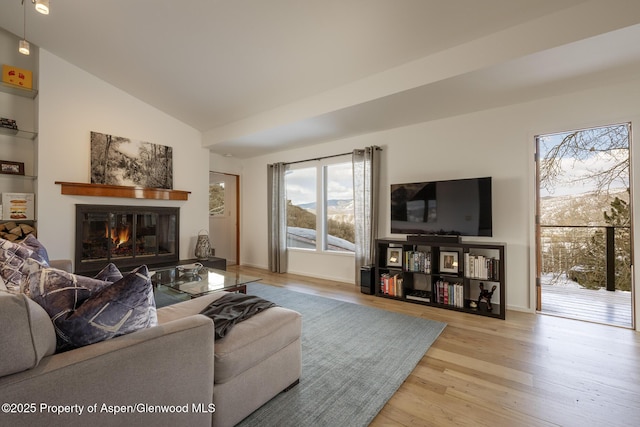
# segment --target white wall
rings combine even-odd
[[[243,167],[242,205],[242,263],[266,268],[268,264],[267,253],[267,164],[280,161],[287,162],[349,151],[354,148],[375,145],[383,146],[379,237],[390,237],[389,188],[391,183],[487,176],[493,176],[493,215],[494,237],[490,239],[482,238],[476,240],[506,243],[507,305],[509,309],[533,311],[535,307],[534,284],[535,247],[533,217],[535,188],[534,175],[534,135],[628,121],[637,126],[640,122],[640,80],[628,83],[505,107],[356,137],[246,160]],[[289,272],[353,282],[355,273],[347,258],[343,259],[315,254],[303,256],[296,252],[290,255]],[[636,151],[632,149],[633,158],[637,157]],[[636,225],[640,216],[635,214]]]
[[[37,194],[38,237],[48,249],[51,258],[74,258],[75,204],[102,204],[160,206],[180,206],[180,259],[193,258],[196,239],[199,229],[208,229],[208,151],[201,147],[202,134],[196,130],[46,51],[40,49],[38,109],[39,107],[39,158]],[[173,147],[174,189],[191,191],[188,201],[169,201],[116,198],[70,196],[60,194],[60,187],[55,181],[90,183],[90,134],[91,130]]]

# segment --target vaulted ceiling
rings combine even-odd
[[[640,3],[636,0],[195,0],[85,0],[76,2],[51,0],[51,15],[38,15],[27,0],[26,39],[36,45],[203,132],[203,144],[215,153],[246,157],[544,97],[640,77]],[[0,27],[20,36],[23,32],[23,12],[21,0],[3,0],[0,6]]]

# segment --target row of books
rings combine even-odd
[[[403,280],[402,276],[398,274],[391,275],[391,274],[386,273],[380,275],[380,292],[385,295],[393,296],[398,297],[402,297],[404,293],[402,288]]]
[[[409,272],[420,272],[430,274],[431,272],[431,254],[426,252],[418,251],[405,251],[405,270]]]
[[[464,286],[460,283],[439,280],[434,284],[435,298],[437,303],[449,305],[456,307],[463,308],[464,306]]]
[[[499,274],[500,264],[500,260],[496,258],[488,257],[481,255],[476,255],[468,253],[465,253],[464,258],[464,273],[465,277],[496,281],[500,280]]]

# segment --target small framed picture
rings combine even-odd
[[[24,169],[24,163],[0,160],[0,173],[4,174],[23,175],[25,174]]]
[[[392,267],[402,267],[402,257],[403,249],[396,247],[387,247],[387,266]]]
[[[441,251],[440,254],[440,267],[439,271],[442,273],[458,273],[458,252]]]

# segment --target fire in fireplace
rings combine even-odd
[[[179,255],[179,208],[165,207],[94,205],[77,204],[76,209],[76,245],[75,260],[76,272],[85,273],[98,271],[110,262],[115,263],[119,268],[144,264],[151,267],[165,265],[177,262]]]

